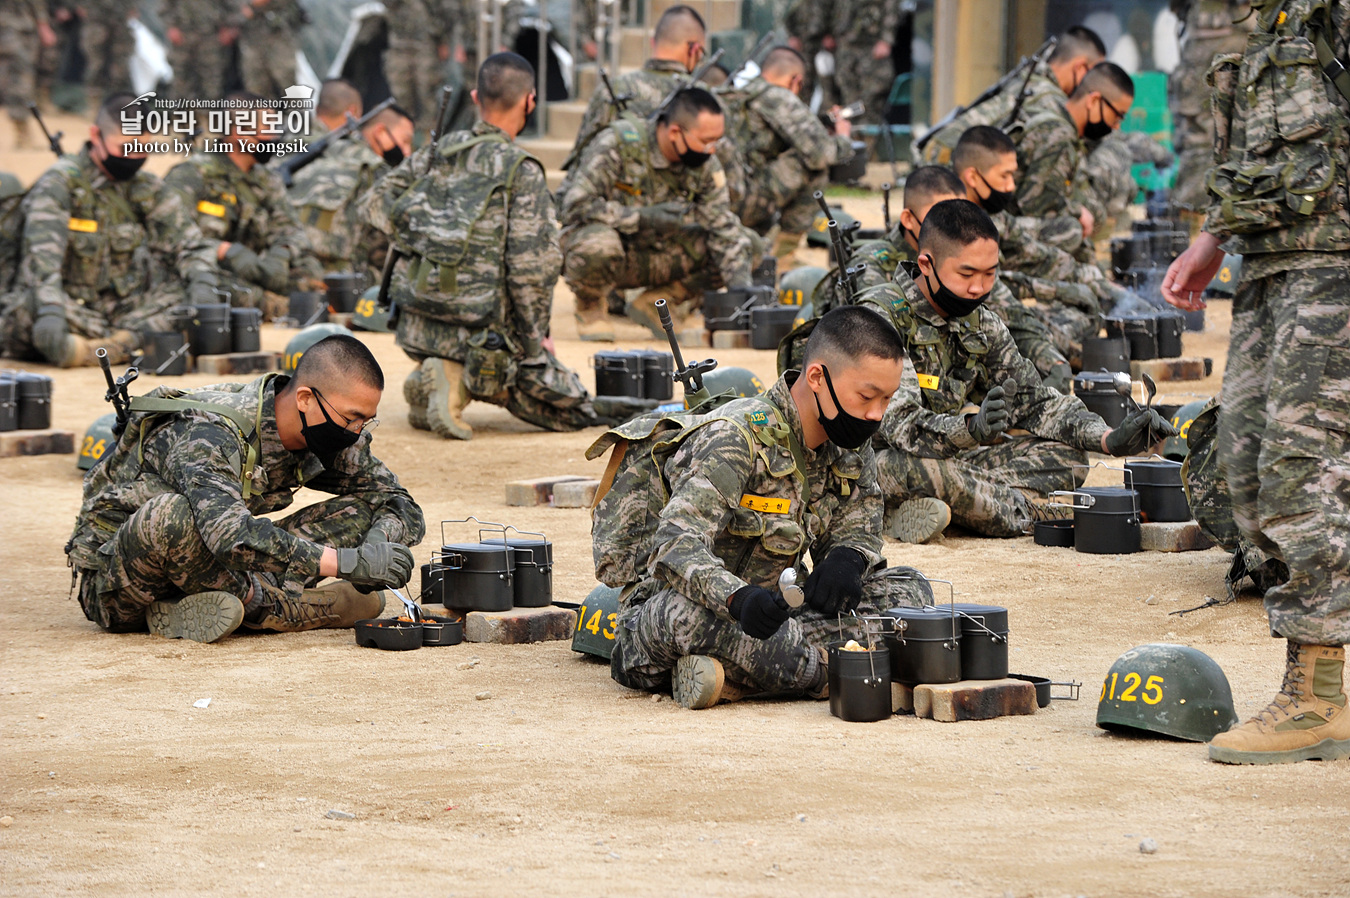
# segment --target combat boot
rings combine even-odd
[[[427,393],[424,383],[421,366],[412,370],[405,380],[403,386],[403,394],[409,408],[408,416],[409,422],[414,429],[425,431],[431,431],[427,416]]]
[[[319,587],[303,590],[302,599],[307,603],[325,606],[331,619],[323,627],[344,629],[353,627],[357,621],[378,618],[383,612],[386,605],[385,595],[381,590],[364,593],[347,581],[335,580]]]
[[[1350,757],[1350,716],[1343,678],[1345,654],[1344,646],[1306,645],[1289,642],[1284,683],[1271,703],[1253,718],[1233,729],[1215,736],[1209,744],[1210,760],[1232,764],[1271,764],[1310,760],[1334,760]]]
[[[604,306],[598,297],[585,297],[578,295],[576,299],[575,319],[580,340],[587,342],[615,342],[614,330],[608,319],[608,315]]]
[[[797,266],[799,262],[796,256],[796,251],[802,241],[803,233],[795,232],[780,231],[774,243],[773,255],[777,261],[778,271],[786,271]]]
[[[434,433],[448,439],[472,440],[474,431],[460,416],[471,400],[464,379],[464,365],[454,361],[431,357],[422,362],[422,377],[427,399],[427,422]]]
[[[630,320],[649,329],[656,339],[665,339],[665,333],[661,323],[660,317],[655,306],[656,301],[663,298],[669,298],[667,290],[643,290],[635,298],[628,300],[625,306],[625,316]]]
[[[151,633],[166,638],[179,638],[204,643],[212,643],[235,631],[242,623],[244,612],[243,605],[238,597],[224,591],[208,591],[190,595],[178,600],[160,600],[151,603],[147,610],[147,624]]]
[[[887,513],[884,530],[886,534],[902,542],[916,544],[925,543],[941,535],[951,521],[951,512],[947,503],[935,498],[914,498],[906,501]]]
[[[830,694],[829,685],[829,658],[828,651],[822,647],[816,647],[819,657],[819,662],[817,675],[813,685],[806,690],[807,697],[814,700],[827,700]]]
[[[33,148],[32,134],[28,116],[23,116],[19,118],[11,118],[11,122],[14,128],[14,148],[16,151],[25,150]]]
[[[689,655],[679,658],[672,673],[672,696],[675,702],[682,707],[694,710],[705,709],[721,702],[735,702],[746,696],[747,690],[727,681],[722,663],[711,656],[701,655]]]

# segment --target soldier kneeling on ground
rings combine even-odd
[[[87,617],[112,632],[148,629],[157,635],[212,643],[243,625],[252,629],[286,631],[348,626],[383,611],[381,588],[401,588],[410,578],[414,562],[408,547],[420,541],[425,529],[422,511],[388,468],[370,453],[370,439],[385,380],[378,364],[364,344],[349,336],[332,336],[307,349],[293,378],[270,373],[248,384],[219,384],[188,392],[163,387],[131,401],[131,415],[115,449],[87,473],[82,507],[66,553],[77,577],[80,603]],[[274,523],[261,515],[288,507],[301,485],[334,495]],[[345,581],[314,588],[326,576]]]
[[[786,372],[763,396],[732,400],[709,414],[690,416],[652,446],[650,473],[637,467],[643,454],[630,441],[653,429],[653,421],[641,419],[610,432],[601,442],[630,442],[610,463],[620,469],[597,509],[595,547],[598,574],[611,587],[631,576],[623,591],[610,675],[623,686],[656,691],[670,688],[678,704],[697,709],[759,693],[824,697],[828,687],[827,642],[865,637],[857,616],[932,597],[926,583],[910,568],[885,569],[881,532],[882,502],[870,440],[900,379],[905,347],[890,323],[869,308],[837,308],[820,319],[807,344],[803,369]],[[815,561],[799,607],[793,608],[779,591],[780,578],[789,567],[800,571],[807,550]],[[650,488],[656,479],[666,502],[648,531]]]

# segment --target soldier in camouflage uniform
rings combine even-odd
[[[1082,162],[1080,174],[1085,194],[1085,203],[1093,214],[1096,233],[1110,233],[1107,217],[1121,220],[1127,208],[1135,199],[1141,189],[1132,172],[1132,166],[1138,163],[1147,163],[1163,169],[1173,162],[1173,154],[1150,135],[1142,132],[1124,132],[1117,130],[1101,141],[1087,153]]]
[[[218,99],[224,97],[227,86],[225,82],[234,45],[243,19],[237,7],[217,0],[167,0],[161,5],[160,14],[169,43],[169,61],[174,71],[173,96],[181,98]]]
[[[358,619],[379,616],[384,600],[374,589],[404,586],[414,566],[409,548],[424,536],[423,512],[393,474],[370,451],[371,434],[384,380],[374,356],[352,336],[333,336],[306,350],[293,378],[271,373],[246,384],[218,384],[187,392],[162,387],[132,401],[133,416],[114,449],[86,477],[82,507],[66,551],[79,583],[79,598],[86,617],[113,633],[148,629],[162,636],[212,642],[240,627],[282,631],[351,626]],[[289,507],[300,486],[334,495],[275,522],[264,515]],[[338,577],[348,582],[313,589],[323,577]]]
[[[241,73],[246,91],[268,98],[280,98],[288,87],[296,84],[296,58],[299,29],[310,21],[299,0],[244,0],[242,8],[243,23],[239,37]]]
[[[0,9],[0,100],[5,106],[15,133],[15,149],[27,149],[31,144],[28,104],[37,100],[37,77],[38,55],[40,48],[55,46],[57,36],[48,23],[47,6],[43,0],[16,0]]]
[[[820,77],[816,67],[816,56],[821,50],[833,16],[833,0],[795,0],[787,10],[783,19],[789,38],[789,45],[800,52],[807,62],[807,69],[801,95],[810,102]],[[832,75],[828,80],[821,83],[823,97],[828,103],[834,94]]]
[[[739,217],[745,225],[764,235],[777,225],[780,231],[772,253],[782,261],[794,252],[819,210],[811,195],[827,186],[829,166],[852,157],[851,129],[847,120],[840,120],[833,136],[800,98],[807,64],[800,54],[788,47],[777,47],[762,60],[761,75],[742,87],[717,92],[727,111],[727,135],[738,152],[745,171],[745,194],[739,205]]]
[[[448,7],[446,14],[454,17],[456,24],[455,58],[460,68],[462,85],[467,89],[474,85],[481,54],[478,44],[479,22],[486,6],[489,15],[499,18],[501,22],[499,47],[487,47],[489,54],[498,50],[514,47],[520,30],[525,5],[522,0],[459,0],[457,7],[452,10]],[[451,129],[458,130],[471,128],[476,120],[473,104],[463,103],[459,115],[451,120]],[[491,39],[492,29],[489,25],[487,35]],[[456,0],[446,0],[451,5]]]
[[[1002,537],[1021,536],[1035,517],[1050,517],[1037,502],[1057,490],[1071,490],[1082,483],[1089,450],[1120,456],[1140,453],[1175,430],[1155,410],[1136,410],[1114,431],[1076,397],[1042,387],[1036,368],[1019,353],[1001,320],[983,305],[997,274],[998,232],[989,216],[969,200],[950,200],[931,207],[920,232],[918,265],[898,268],[893,283],[865,291],[856,301],[888,312],[907,347],[912,366],[893,397],[878,435],[878,479],[888,506],[898,507],[896,535],[930,537],[941,531],[904,522],[908,500],[934,497],[949,505],[953,520],[979,534]],[[925,520],[931,520],[927,504],[919,506]]]
[[[361,213],[360,202],[369,189],[412,152],[414,126],[410,117],[397,106],[383,111],[365,125],[360,133],[351,135],[326,151],[321,158],[297,172],[288,195],[315,255],[324,271],[365,271],[368,283],[378,283],[388,245],[385,235],[369,223]]]
[[[388,47],[384,55],[385,74],[392,94],[411,115],[415,122],[430,129],[438,104],[438,93],[450,55],[458,10],[457,5],[443,0],[386,0],[386,21],[388,25]]]
[[[1166,273],[1161,290],[1170,303],[1187,310],[1205,307],[1199,297],[1222,263],[1221,242],[1230,240],[1245,262],[1233,304],[1233,322],[1218,425],[1219,465],[1227,478],[1237,528],[1261,550],[1288,564],[1289,580],[1264,594],[1272,634],[1287,639],[1286,673],[1280,692],[1259,715],[1210,741],[1210,759],[1227,763],[1273,763],[1350,757],[1350,709],[1344,684],[1344,644],[1350,641],[1350,557],[1347,553],[1346,434],[1350,429],[1346,392],[1350,382],[1350,213],[1345,206],[1350,184],[1345,165],[1350,143],[1350,3],[1256,0],[1254,29],[1242,55],[1221,56],[1210,70],[1216,130],[1214,164],[1207,181],[1213,200],[1202,233]]]
[[[661,449],[661,474],[670,494],[654,533],[647,577],[623,590],[610,675],[623,686],[656,691],[670,687],[677,704],[698,709],[756,693],[822,697],[829,682],[825,645],[840,638],[864,638],[851,612],[874,614],[898,604],[917,604],[922,592],[911,582],[882,577],[881,502],[870,439],[900,378],[903,348],[885,320],[868,310],[845,307],[822,317],[807,346],[804,370],[787,372],[764,396],[732,401]],[[793,610],[777,591],[779,577],[787,567],[797,567],[808,550],[815,568],[805,582],[805,603]]]
[[[397,343],[422,366],[404,383],[413,425],[447,438],[470,440],[474,433],[460,414],[472,398],[501,405],[518,418],[554,431],[573,430],[601,423],[578,376],[556,359],[549,331],[552,297],[561,263],[556,220],[542,165],[514,143],[535,103],[533,66],[515,53],[491,55],[480,68],[473,97],[483,119],[469,132],[451,132],[385,177],[370,193],[365,207],[371,223],[390,236],[397,248],[411,258],[399,263],[394,299],[402,309],[397,322]],[[446,203],[447,196],[487,193],[482,209],[463,213],[476,218],[467,236],[451,236],[463,223],[460,209]],[[472,242],[475,227],[484,235],[494,228],[501,230],[500,254],[493,258]]]
[[[253,122],[234,119],[226,133],[212,136],[227,150],[196,153],[167,173],[165,186],[178,192],[187,208],[194,210],[199,229],[209,239],[218,241],[216,256],[221,270],[220,286],[230,293],[233,306],[262,309],[269,320],[286,314],[289,293],[295,289],[322,290],[321,271],[279,176],[267,168],[278,131],[268,131],[262,121],[267,110],[255,106],[247,111],[257,113]],[[246,94],[232,94],[229,100],[258,102],[258,97]]]
[[[1179,21],[1181,58],[1168,79],[1168,98],[1173,128],[1173,144],[1178,155],[1176,183],[1171,194],[1172,202],[1182,208],[1201,212],[1209,204],[1204,179],[1212,161],[1214,126],[1205,76],[1213,59],[1220,53],[1241,52],[1255,21],[1250,15],[1250,3],[1245,0],[1171,0],[1169,6]]]
[[[128,21],[139,16],[139,0],[82,0],[81,44],[85,59],[84,77],[89,99],[97,103],[110,92],[127,90],[132,87],[130,76],[130,60],[135,50],[135,42]]]
[[[858,121],[872,124],[882,124],[894,75],[891,41],[896,34],[899,25],[900,5],[892,0],[833,0],[834,17],[824,42],[834,55],[835,64],[834,81],[839,103],[845,105],[861,100],[867,108]]]
[[[1024,120],[1039,113],[1053,112],[1066,101],[1090,69],[1105,59],[1106,49],[1099,36],[1090,29],[1075,25],[1059,36],[1055,49],[1045,60],[1037,63],[1028,80],[1025,76],[1012,79],[999,93],[977,106],[970,108],[934,133],[923,137],[923,146],[915,145],[915,160],[949,165],[952,151],[966,130],[977,125],[990,125],[1001,128],[1009,127],[1018,99],[1022,96],[1022,105],[1015,118]],[[1027,92],[1021,96],[1024,84]]]
[[[685,88],[654,123],[617,120],[590,142],[562,197],[564,276],[576,296],[578,326],[583,340],[613,340],[602,303],[612,288],[644,288],[644,292],[628,304],[628,316],[662,334],[653,302],[668,297],[681,315],[700,304],[704,288],[751,286],[752,238],[731,211],[725,175],[713,152],[723,133],[724,120],[718,100],[701,88]]]
[[[124,94],[111,96],[98,113],[89,140],[78,154],[64,156],[37,180],[23,202],[24,225],[19,269],[13,292],[1,300],[0,339],[5,355],[17,358],[39,358],[60,366],[93,365],[95,349],[102,344],[114,362],[126,361],[140,345],[140,332],[169,330],[168,310],[187,301],[212,302],[216,276],[214,243],[204,238],[179,196],[141,168],[146,155],[125,155],[119,110],[135,98]]]

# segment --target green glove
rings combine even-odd
[[[66,342],[69,331],[64,313],[59,310],[52,312],[43,310],[34,323],[32,330],[32,344],[52,364],[62,365],[67,352]]]
[[[197,306],[224,303],[229,301],[228,295],[220,295],[215,292],[215,284],[209,280],[200,279],[192,281],[189,285],[188,292],[190,304]]]
[[[1107,433],[1105,440],[1105,448],[1111,456],[1119,457],[1143,454],[1155,443],[1164,438],[1177,435],[1177,430],[1154,409],[1138,409],[1133,412],[1116,428]]]
[[[680,230],[685,222],[686,206],[681,202],[662,202],[650,206],[642,207],[639,211],[639,230],[651,232],[661,236],[667,236]]]
[[[1005,392],[1003,386],[995,386],[989,390],[977,413],[969,418],[967,424],[970,434],[981,444],[987,444],[1008,429],[1010,418],[1004,398]]]
[[[338,560],[338,576],[359,587],[392,588],[401,588],[409,581],[414,565],[412,553],[405,545],[389,542],[363,543],[359,548],[336,548]]]
[[[1068,362],[1061,362],[1052,366],[1050,371],[1045,376],[1042,383],[1045,387],[1055,390],[1064,395],[1072,395],[1072,370]]]

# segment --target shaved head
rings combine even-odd
[[[903,205],[918,217],[920,211],[929,208],[937,198],[946,199],[965,196],[966,192],[965,186],[951,169],[941,165],[926,165],[914,169],[905,180]]]
[[[359,117],[363,111],[363,103],[360,91],[350,82],[339,77],[322,81],[315,110],[320,117],[331,118],[341,117],[348,111]]]
[[[807,69],[805,58],[798,51],[786,46],[777,46],[768,53],[761,66],[761,71],[767,76],[781,76],[804,75]]]
[[[1002,131],[990,125],[978,125],[967,129],[962,135],[952,153],[951,161],[953,169],[959,173],[971,167],[982,172],[987,170],[1000,162],[1002,157],[1016,153],[1016,147],[1012,140]]]
[[[378,362],[368,348],[353,336],[339,334],[328,337],[316,343],[304,352],[296,369],[294,387],[306,386],[334,396],[344,393],[347,387],[354,381],[380,391],[384,390],[384,377]]]
[[[962,249],[981,240],[990,240],[997,244],[999,240],[998,231],[988,214],[976,204],[965,199],[953,199],[937,203],[930,209],[924,220],[919,236],[919,248],[921,252],[929,252],[939,259],[946,259],[959,254]]]
[[[906,354],[904,344],[894,326],[877,312],[865,306],[851,305],[833,309],[820,318],[807,341],[802,368],[818,361],[837,371],[855,364],[865,357],[880,358],[889,361],[903,360]]]
[[[478,72],[476,92],[479,105],[488,111],[503,112],[513,109],[527,96],[535,91],[535,69],[524,57],[512,52],[501,52],[489,56],[481,65]]]
[[[1128,73],[1121,67],[1111,62],[1102,62],[1090,69],[1073,93],[1071,99],[1080,99],[1094,92],[1100,93],[1110,101],[1117,103],[1124,100],[1132,100],[1134,96],[1134,84]]]
[[[666,46],[684,46],[687,42],[703,43],[706,38],[706,26],[702,16],[688,5],[676,5],[668,9],[660,16],[654,31],[653,39],[656,44]]]

